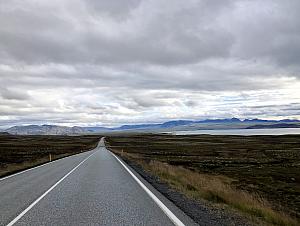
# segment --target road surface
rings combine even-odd
[[[4,178],[0,179],[0,225],[110,225],[196,225],[193,221],[164,197],[119,159],[106,149],[104,145],[104,139],[102,138],[97,148],[92,151],[83,153],[58,160],[30,170]]]

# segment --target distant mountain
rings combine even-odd
[[[237,118],[233,118],[229,119],[218,119],[194,120],[175,120],[169,121],[162,123],[137,124],[129,125],[123,125],[119,127],[110,128],[98,126],[90,127],[70,127],[51,125],[43,125],[15,126],[2,132],[7,132],[11,134],[30,135],[71,135],[91,133],[109,132],[120,131],[144,131],[159,132],[185,130],[213,129],[231,129],[274,128],[300,128],[300,120],[283,119],[285,120],[271,120],[253,119],[249,119],[241,120]]]
[[[300,121],[295,119],[291,119],[275,120],[270,120],[254,119],[246,119],[242,121],[245,122],[260,123],[296,123],[300,122]]]
[[[254,123],[258,123],[273,122],[277,122],[274,120],[269,120],[255,119],[246,119],[242,121],[245,122]]]
[[[163,128],[169,128],[177,126],[181,126],[190,124],[195,122],[196,121],[186,120],[173,120],[175,121],[170,121],[160,124],[160,127]]]
[[[300,122],[299,120],[293,119],[295,120],[287,119],[283,119],[285,120],[280,120],[277,122],[290,123],[295,123]]]
[[[198,121],[196,121],[196,123],[237,123],[242,122],[240,119],[236,118],[232,118],[230,119],[209,119]],[[194,120],[193,123],[195,123],[195,122]]]
[[[86,132],[93,133],[107,131],[113,130],[111,128],[101,127],[82,127]]]
[[[139,129],[154,128],[160,126],[160,124],[139,124],[135,125],[124,125],[120,127],[114,128],[111,130],[124,130]]]
[[[190,124],[195,122],[196,121],[186,120],[174,120],[172,121],[168,121],[163,123],[157,124],[145,124],[123,125],[119,127],[115,128],[110,129],[112,130],[137,130],[154,129],[171,128],[178,126],[181,126]]]
[[[300,128],[300,125],[296,124],[291,124],[281,123],[279,124],[263,125],[256,125],[247,127],[246,129],[263,129],[278,128]]]
[[[11,134],[20,135],[58,135],[81,134],[86,132],[87,131],[83,128],[74,126],[75,127],[70,127],[51,125],[30,125],[26,126],[15,126],[10,128],[4,131]]]
[[[163,123],[155,124],[142,124],[124,125],[119,127],[111,128],[106,128],[107,130],[114,131],[134,130],[141,131],[157,131],[180,130],[185,130],[206,129],[223,129],[246,128],[253,125],[260,124],[264,125],[268,125],[276,123],[284,123],[288,124],[295,123],[300,123],[300,120],[292,120],[288,119],[284,120],[271,120],[253,119],[249,119],[241,120],[237,118],[232,118],[228,119],[218,119],[194,120],[176,120],[168,121]]]

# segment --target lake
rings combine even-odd
[[[300,134],[300,128],[273,128],[271,129],[237,129],[217,130],[204,130],[184,131],[177,131],[171,132],[172,134],[177,135],[192,135],[201,134],[220,135],[243,135],[247,136],[252,135],[277,135],[296,134]]]

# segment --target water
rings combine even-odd
[[[178,131],[172,132],[172,134],[177,135],[193,135],[200,134],[219,135],[243,135],[247,136],[252,135],[277,135],[296,134],[300,134],[300,128],[275,128],[273,129],[236,129],[216,130],[204,130],[184,131]]]

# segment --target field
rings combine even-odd
[[[53,160],[86,151],[93,149],[97,144],[101,136],[22,136],[0,134],[0,177],[37,165],[50,161],[50,153],[51,155],[51,159]]]
[[[176,189],[190,197],[206,199],[215,203],[223,203],[246,214],[253,216],[273,225],[296,225],[300,215],[300,135],[272,136],[222,136],[200,135],[181,136],[167,135],[150,135],[127,135],[111,136],[106,139],[109,148],[126,159],[140,164],[143,168],[159,177]]]

